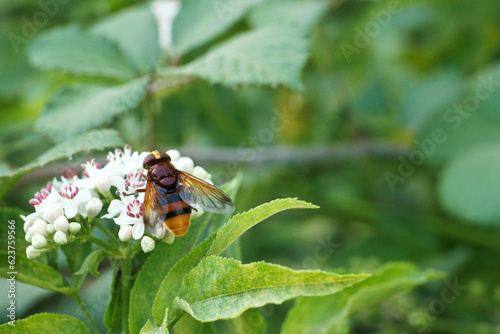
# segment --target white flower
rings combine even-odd
[[[120,240],[124,242],[128,241],[132,238],[133,228],[132,226],[128,225],[124,225],[120,227],[118,234]]]
[[[154,236],[158,239],[163,239],[165,236],[167,232],[167,230],[163,224],[160,224],[162,225],[158,227],[154,233]]]
[[[47,224],[46,230],[48,234],[52,235],[53,234],[56,232],[56,228],[55,230],[54,224]]]
[[[95,181],[95,185],[98,191],[104,194],[109,192],[111,187],[111,178],[106,176],[101,176],[100,178]]]
[[[40,219],[42,218],[38,213],[34,212],[27,216],[21,215],[21,217],[25,222],[23,226],[25,233],[31,227],[36,219]]]
[[[50,191],[51,192],[44,191],[45,187],[40,193],[35,194],[35,200],[30,200],[30,204],[34,205],[36,212],[39,217],[44,217],[45,212],[47,208],[54,204],[59,202],[60,196],[53,186]]]
[[[59,193],[61,197],[60,201],[63,203],[64,210],[66,217],[70,219],[75,217],[79,213],[84,217],[88,216],[84,210],[84,206],[90,199],[92,197],[89,189],[81,189],[74,185],[70,185],[60,189]]]
[[[203,168],[199,166],[195,166],[193,169],[192,174],[194,176],[201,179],[210,179],[211,177],[211,175]]]
[[[188,157],[182,157],[175,161],[171,163],[175,166],[174,167],[180,170],[191,174],[193,171],[194,167],[194,163],[192,159]]]
[[[41,251],[37,249],[31,245],[27,247],[26,251],[28,259],[34,259],[41,255]]]
[[[74,235],[74,234],[78,233],[81,229],[81,225],[79,223],[73,222],[69,224],[69,230],[70,234]]]
[[[165,152],[170,156],[171,160],[171,162],[175,162],[178,161],[181,156],[179,151],[177,150],[169,150]]]
[[[46,247],[47,247],[47,241],[45,237],[43,235],[39,234],[35,234],[32,239],[32,245],[37,249],[42,249]]]
[[[65,216],[61,216],[54,221],[54,227],[56,231],[58,231],[67,232],[69,227],[69,223],[67,218]]]
[[[135,193],[139,189],[145,189],[147,179],[142,172],[136,172],[134,173],[128,173],[125,179],[118,177],[113,177],[112,184],[118,189],[119,193]]]
[[[145,253],[151,252],[155,247],[155,241],[151,238],[147,236],[144,236],[141,241],[141,245],[142,249]]]
[[[135,199],[127,200],[127,196],[123,198],[124,206],[118,218],[114,218],[115,223],[120,226],[127,225],[133,225],[133,231],[132,229],[133,238],[136,240],[140,239],[144,233],[144,224],[142,216],[142,210],[143,204],[139,199]]]
[[[54,241],[59,245],[63,245],[67,243],[68,243],[67,235],[63,232],[61,231],[57,231],[54,235]]]
[[[109,169],[101,168],[101,165],[94,159],[80,166],[84,169],[83,173],[84,177],[80,182],[75,183],[75,185],[92,190],[92,189],[96,189],[102,193],[108,193],[110,189],[111,185],[111,179],[115,174]]]
[[[53,223],[56,219],[60,217],[64,214],[62,206],[58,203],[53,203],[47,207],[43,214],[43,218],[47,221],[51,223]]]
[[[143,159],[150,153],[146,152],[142,152],[140,155],[137,151],[132,153],[131,146],[126,145],[123,152],[119,149],[116,149],[114,154],[111,152],[108,153],[107,159],[108,163],[103,169],[116,176],[124,177],[125,175],[143,170],[142,165]]]
[[[47,224],[44,220],[38,219],[37,219],[30,228],[29,228],[27,233],[30,233],[31,235],[40,234],[44,236],[47,236],[47,232],[46,230]]]
[[[152,4],[152,11],[156,18],[158,29],[158,34],[159,44],[162,49],[167,51],[171,49],[172,39],[172,28],[174,19],[179,11],[181,7],[181,1],[171,0],[164,1],[154,1]]]
[[[102,208],[103,204],[98,198],[93,197],[86,203],[85,208],[86,211],[89,218],[92,218],[98,215],[100,212]]]

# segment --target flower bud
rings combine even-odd
[[[81,225],[79,223],[73,222],[69,224],[69,231],[71,235],[77,234],[81,229]]]
[[[196,219],[202,216],[204,212],[203,210],[196,210],[196,212],[192,215],[192,219]]]
[[[46,236],[48,235],[46,230],[47,224],[44,220],[39,219],[38,218],[28,230],[28,232],[32,234],[32,235],[39,234]]]
[[[196,177],[202,179],[206,179],[209,174],[208,173],[205,169],[199,166],[195,166],[192,172],[192,174]]]
[[[176,168],[188,173],[192,173],[194,167],[194,163],[192,159],[188,157],[180,157],[176,164],[173,164],[177,167]]]
[[[141,241],[141,245],[142,249],[145,253],[151,252],[155,247],[155,241],[151,238],[147,236],[144,236]]]
[[[45,237],[43,235],[39,234],[35,234],[32,239],[32,245],[37,249],[42,249],[46,247],[47,247],[47,241]]]
[[[101,177],[95,181],[95,184],[98,191],[104,194],[105,193],[109,193],[111,186],[111,178],[107,176],[103,176]]]
[[[54,221],[54,227],[56,231],[68,232],[69,223],[68,220],[65,216],[61,216]]]
[[[124,242],[129,241],[132,237],[133,226],[129,225],[124,225],[120,227],[118,234],[119,239]]]
[[[31,243],[32,242],[33,234],[32,235],[31,230],[28,230],[25,235],[25,239],[26,241]]]
[[[164,240],[162,241],[168,244],[172,244],[175,240],[175,236],[169,231],[167,231],[167,232],[162,240]]]
[[[34,259],[39,256],[41,255],[41,251],[37,249],[31,245],[27,247],[26,252],[28,259]]]
[[[59,204],[51,204],[45,211],[43,215],[43,218],[47,221],[51,223],[53,223],[56,219],[64,214],[63,209]]]
[[[28,230],[33,224],[35,220],[31,219],[30,219],[26,221],[25,222],[23,226],[24,231],[27,232]]]
[[[47,224],[46,230],[48,234],[53,235],[56,231],[55,226],[54,228],[54,224]]]
[[[54,235],[54,241],[59,245],[63,245],[67,243],[68,243],[67,235],[63,232],[61,231],[57,231]]]
[[[98,215],[102,208],[103,204],[98,198],[92,197],[87,203],[85,207],[87,214],[89,218],[90,219]]]
[[[167,230],[162,224],[155,230],[154,235],[157,239],[163,239],[167,231]]]
[[[166,153],[171,157],[171,161],[175,161],[179,160],[179,159],[181,156],[178,150],[168,150]]]

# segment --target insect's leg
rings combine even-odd
[[[143,193],[147,190],[145,188],[143,189],[137,189],[136,192],[132,193],[121,193],[125,196],[128,196],[137,194],[138,193]]]

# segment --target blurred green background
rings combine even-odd
[[[291,22],[306,28],[309,45],[306,63],[300,74],[301,89],[293,89],[284,85],[227,85],[196,79],[174,84],[155,98],[126,105],[131,107],[89,127],[116,129],[123,141],[139,151],[176,148],[212,173],[218,185],[242,171],[245,176],[236,203],[237,213],[278,197],[297,197],[321,206],[319,210],[281,214],[247,232],[242,238],[243,262],[264,260],[298,269],[321,269],[337,271],[372,271],[384,263],[396,260],[411,261],[420,267],[446,270],[448,279],[428,284],[404,295],[396,296],[376,308],[362,311],[352,318],[352,333],[500,333],[500,106],[500,3],[496,1],[338,1],[322,2],[289,0],[260,4],[241,15],[211,42],[193,46],[181,59],[160,59],[159,65],[188,63],[209,49],[265,20],[281,25]],[[21,178],[14,186],[7,190],[9,174],[67,138],[57,135],[57,130],[77,125],[94,106],[85,104],[85,98],[69,100],[65,117],[60,122],[46,121],[59,101],[54,97],[60,90],[77,85],[119,85],[120,79],[59,71],[37,59],[41,41],[51,29],[77,24],[83,29],[95,29],[96,23],[139,4],[135,1],[114,0],[93,2],[78,0],[55,2],[58,9],[43,22],[40,12],[53,13],[44,1],[6,0],[0,6],[0,172],[3,176],[2,205],[31,211],[28,201],[48,180],[94,156],[103,163],[107,151],[81,155],[45,167]],[[82,318],[70,300],[64,296],[19,284],[18,319],[40,311],[68,313]],[[105,310],[111,276],[109,271],[100,279],[88,279],[84,288],[98,315]],[[268,333],[276,333],[292,302],[262,310],[269,323]],[[124,39],[148,39],[140,31],[122,31]],[[313,4],[309,13],[284,3],[299,3]],[[78,48],[79,40],[67,39],[65,48]],[[458,287],[454,293],[444,292],[450,284]],[[232,1],[232,6],[244,6],[242,1]],[[196,19],[185,23],[196,26]]]

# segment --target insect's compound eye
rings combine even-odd
[[[161,151],[160,156],[162,160],[165,159],[169,162],[171,161],[171,157],[166,153],[162,152]]]
[[[146,156],[143,162],[143,168],[146,169],[150,166],[152,162],[156,161],[156,158],[154,154],[150,154]]]

